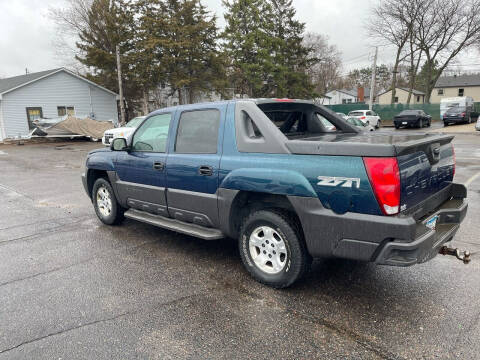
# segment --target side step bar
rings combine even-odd
[[[226,237],[220,230],[201,226],[194,224],[182,222],[178,220],[152,214],[142,211],[134,209],[130,209],[124,213],[125,217],[170,230],[200,238],[207,240],[216,240]]]

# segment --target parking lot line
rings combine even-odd
[[[466,186],[464,187],[467,187],[475,180],[480,177],[480,172],[478,172],[467,180],[464,185]]]

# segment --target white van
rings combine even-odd
[[[463,107],[467,109],[468,113],[472,112],[473,111],[474,101],[472,97],[464,96],[466,97],[454,97],[441,99],[440,106],[440,118],[442,119],[444,118],[444,114],[448,109],[456,107]]]

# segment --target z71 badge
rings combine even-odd
[[[323,186],[335,187],[338,186],[352,188],[352,187],[359,188],[360,186],[360,178],[354,178],[338,177],[322,176],[318,176],[317,180],[321,180],[316,185]]]

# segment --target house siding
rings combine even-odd
[[[405,104],[407,103],[408,95],[408,91],[406,91],[402,89],[397,88],[395,92],[395,96],[398,97],[398,103],[401,104]],[[388,91],[378,96],[378,104],[383,105],[391,104],[391,100],[392,92],[391,90]],[[424,95],[420,95],[412,94],[411,102],[409,103],[414,104],[423,104],[424,102]],[[420,101],[417,101],[417,96],[419,96]]]
[[[480,86],[474,86],[464,87],[458,86],[460,87],[449,87],[441,88],[443,87],[434,88],[431,97],[431,103],[440,103],[442,99],[447,98],[454,97],[458,97],[458,89],[463,88],[464,90],[464,96],[468,96],[473,98],[475,102],[480,102]],[[438,90],[442,88],[444,92],[443,95],[438,95]]]
[[[3,141],[5,137],[5,132],[3,120],[2,102],[0,99],[0,141]]]
[[[19,135],[26,136],[29,132],[26,109],[28,107],[42,107],[43,118],[54,118],[58,117],[57,106],[74,106],[76,116],[88,116],[93,111],[97,120],[117,120],[118,116],[117,112],[116,95],[115,95],[78,78],[66,72],[59,72],[4,94],[2,99],[3,121],[5,133],[5,137],[15,137]],[[90,90],[92,102],[90,104]]]
[[[325,95],[329,97],[330,97],[330,104],[334,105],[338,104],[342,104],[344,99],[348,102],[349,100],[350,102],[348,103],[356,103],[358,99],[354,96],[345,93],[341,91],[334,90],[329,92],[328,91]]]

